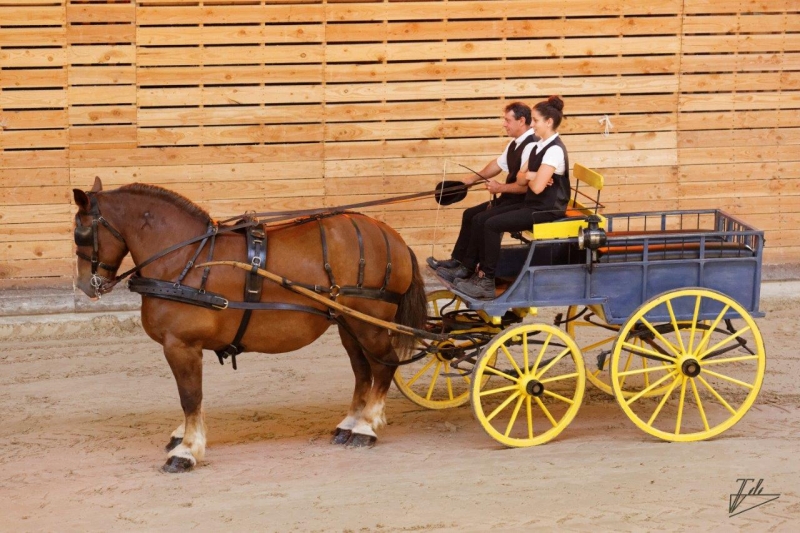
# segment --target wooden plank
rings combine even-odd
[[[138,106],[143,107],[162,106],[221,105],[278,104],[322,102],[323,98],[323,87],[314,85],[295,85],[297,86],[228,87],[144,89],[138,90]]]
[[[70,25],[67,35],[68,42],[73,45],[80,44],[100,44],[123,43],[132,43],[136,42],[136,27],[132,24],[93,24],[89,25]]]
[[[34,130],[30,131],[22,130],[0,130],[0,147],[7,149],[24,149],[64,147],[68,146],[67,131],[63,129],[58,130]]]
[[[85,66],[69,66],[69,81],[71,86],[88,85],[110,85],[135,84],[137,80],[135,65],[93,65]]]
[[[2,42],[4,47],[41,46],[63,46],[66,42],[66,33],[64,27],[0,27],[0,42]]]
[[[273,83],[320,83],[324,78],[321,64],[296,64],[292,65],[245,65],[205,66],[200,69],[193,67],[164,67],[138,68],[136,76],[138,84],[143,87],[152,86],[214,84],[234,85],[239,84],[258,84],[266,82]]]
[[[133,125],[81,126],[73,126],[69,130],[69,143],[74,144],[101,143],[131,143],[136,147],[137,135],[137,128]]]
[[[5,224],[0,224],[0,243],[13,242],[27,242],[65,240],[69,240],[73,227],[72,221],[64,221],[59,223]]]
[[[133,44],[104,45],[83,45],[70,47],[69,60],[72,65],[123,64],[131,64],[135,62],[136,58],[136,48]]]
[[[131,85],[115,85],[113,86],[79,86],[71,87],[69,91],[69,103],[73,106],[77,105],[118,104],[134,104],[137,100],[137,94],[136,87]]]
[[[755,163],[721,163],[700,165],[680,166],[678,177],[681,183],[698,182],[722,182],[731,184],[735,181],[745,180],[752,181],[779,179],[782,173],[780,163],[776,162],[759,162]]]
[[[250,105],[246,106],[242,105],[219,107],[193,108],[151,108],[139,109],[136,120],[140,127],[198,125],[253,124],[271,123],[278,124],[306,123],[310,120],[316,120],[323,115],[323,104],[308,104],[306,105],[274,105],[264,106]]]
[[[67,189],[61,186],[4,186],[0,188],[0,205],[5,206],[16,205],[35,204],[39,205],[46,204],[58,204],[69,203],[71,196]]]
[[[20,260],[0,261],[0,286],[5,289],[31,286],[40,288],[44,286],[57,285],[71,285],[71,280],[74,273],[75,258],[64,258],[62,259],[34,260],[24,261]],[[26,285],[24,281],[31,282]]]
[[[763,71],[796,70],[800,69],[800,53],[786,53],[727,54],[687,55],[681,57],[681,68],[683,72],[732,72]]]
[[[136,21],[139,26],[189,24],[233,24],[259,22],[266,23],[290,23],[323,22],[323,9],[322,5],[287,4],[285,5],[252,5],[190,6],[138,6],[136,12]]]
[[[720,73],[686,74],[681,75],[680,87],[682,93],[716,91],[722,88],[739,91],[772,91],[776,87],[792,88],[789,82],[785,85],[781,84],[781,72],[776,72],[738,73]]]
[[[244,163],[254,163],[280,161],[320,160],[323,154],[321,143],[306,143],[294,145],[232,146],[224,146],[165,148],[110,149],[106,150],[69,150],[69,168],[81,168],[103,166],[142,166],[171,164]]]
[[[114,187],[138,181],[163,185],[170,187],[172,183],[189,182],[255,181],[260,183],[268,181],[296,181],[298,176],[306,178],[323,178],[323,161],[319,160],[313,161],[285,161],[261,163],[173,165],[147,166],[75,168],[70,169],[68,183],[76,187],[90,187],[95,176],[100,177],[105,187]]]
[[[681,50],[683,54],[687,54],[731,52],[767,52],[796,51],[800,50],[800,37],[793,34],[777,34],[759,35],[750,34],[746,35],[689,35],[683,37]]]
[[[69,185],[69,170],[65,168],[21,169],[8,169],[0,168],[0,182],[3,188],[24,186],[29,187],[45,187],[54,186],[65,187]]]
[[[786,11],[788,3],[784,0],[686,0],[684,4],[684,11],[688,14],[708,14],[750,12],[766,13]]]
[[[136,41],[139,46],[198,45],[224,44],[225,45],[274,43],[278,44],[295,43],[322,43],[325,39],[325,27],[319,24],[288,24],[271,26],[196,26],[182,27],[180,32],[176,32],[174,28],[161,26],[146,27],[139,27],[136,32]]]
[[[137,61],[140,66],[169,66],[192,65],[214,65],[276,63],[320,63],[325,60],[325,53],[328,48],[313,45],[274,45],[262,46],[258,45],[212,46],[202,48],[189,46],[157,47],[137,47]]]
[[[87,125],[116,124],[132,124],[136,123],[137,113],[136,106],[132,104],[130,105],[92,106],[69,107],[69,123],[74,126]]]
[[[30,205],[15,205],[5,206],[0,212],[0,223],[5,224],[38,223],[55,223],[62,222],[69,219],[72,215],[72,208],[69,204],[63,203],[58,204],[52,204],[38,205],[34,207]]]
[[[278,125],[218,126],[167,128],[139,128],[138,133],[138,142],[140,146],[216,145],[233,144],[266,143],[282,143],[318,141],[322,141],[322,126],[317,124],[313,125],[304,125],[299,124],[289,127]]]
[[[53,67],[64,66],[66,63],[66,56],[65,49],[60,47],[50,47],[46,48],[22,48],[0,49],[0,65],[5,68],[40,67]]]
[[[63,68],[45,69],[25,69],[3,70],[0,79],[0,88],[28,88],[63,87],[67,85],[67,70]]]
[[[679,105],[682,111],[738,110],[776,109],[780,108],[781,94],[776,92],[745,92],[741,93],[681,94]]]
[[[63,6],[55,6],[21,5],[19,6],[0,6],[0,18],[3,26],[58,26],[65,24],[65,11]]]
[[[47,89],[45,90],[28,90],[0,91],[0,107],[6,110],[23,109],[52,108],[60,108],[66,106],[66,90],[60,89]]]
[[[135,6],[133,3],[107,4],[81,4],[67,3],[66,7],[67,11],[67,20],[70,24],[83,23],[133,23],[135,20]]]
[[[779,143],[779,134],[777,129],[773,128],[767,128],[757,129],[740,127],[739,129],[733,130],[714,130],[698,132],[678,132],[678,146],[682,148],[688,148],[742,146],[748,146],[753,144],[764,145],[775,145]]]

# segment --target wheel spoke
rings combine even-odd
[[[442,365],[442,361],[437,361],[437,364],[433,374],[433,377],[430,384],[426,396],[426,400],[430,400],[440,373],[440,370]]]
[[[523,375],[518,365],[505,346],[506,345],[501,345],[501,348],[507,358],[511,363],[518,376],[522,377]]]
[[[668,400],[677,384],[679,380],[675,379],[672,383],[669,388],[669,389],[664,395],[653,413],[648,421],[648,425],[652,426],[656,418],[665,404]]]
[[[686,385],[687,377],[682,375],[681,383],[681,387],[679,404],[676,422],[675,433],[677,436],[680,432],[685,400]]]
[[[487,422],[491,420],[511,403],[515,398],[521,394],[520,391],[516,391],[515,393],[511,395],[502,403],[489,415],[487,417]]]
[[[524,400],[523,395],[518,395],[517,402],[513,411],[505,432],[503,436],[508,437],[512,429],[515,422],[520,409]]]
[[[551,391],[545,389],[543,392],[546,395],[553,397],[571,405],[574,404],[574,400],[570,399],[558,394]],[[540,402],[539,398],[535,397],[538,403],[539,402]]]
[[[707,344],[710,339],[711,335],[714,331],[719,323],[727,312],[731,305],[725,305],[725,306],[709,328],[703,335],[699,344],[698,344],[696,352],[689,352],[696,357],[696,354],[703,350],[705,345]]]
[[[668,379],[677,375],[677,371],[673,370],[670,373],[656,381],[648,387],[645,388],[641,391],[635,395],[630,398],[625,400],[626,404],[629,405],[643,396],[662,383]]]
[[[680,350],[683,353],[685,353],[685,349],[682,337],[677,322],[670,300],[666,300],[666,304],[677,339],[678,339]]]
[[[602,340],[586,346],[581,347],[581,352],[587,352],[596,348],[603,345],[607,344],[617,338],[616,336],[612,336]]]
[[[438,317],[442,316],[441,315],[440,308],[439,310],[438,300],[433,300],[431,303],[433,308],[434,314],[433,316]]]
[[[550,333],[545,340],[539,353],[538,354],[533,366],[530,371],[531,374],[536,374],[536,371],[551,340],[553,335],[554,334]]]
[[[669,370],[675,366],[673,365],[669,366],[663,365],[662,366],[650,367],[639,369],[632,370],[624,372],[619,372],[617,376],[626,376],[640,374],[648,374],[655,371],[665,371]]]
[[[705,430],[709,432],[709,426],[705,412],[696,386],[694,378],[690,378],[690,381],[693,392],[694,397],[697,404],[698,408]]]
[[[452,379],[448,376],[446,376],[446,380],[449,399],[452,400],[454,399],[453,388]],[[449,371],[448,365],[446,365],[445,371]]]
[[[626,348],[633,351],[637,351],[641,354],[647,354],[666,362],[674,362],[676,359],[667,354],[663,354],[653,350],[624,341],[622,345]]]
[[[703,371],[708,374],[727,381],[741,386],[751,390],[754,388],[754,385],[750,384],[722,374],[706,369]]]
[[[710,392],[715,396],[717,400],[721,403],[728,409],[731,414],[735,415],[736,412],[728,403],[702,376],[698,374],[697,379],[701,381]]]
[[[642,316],[639,320],[664,344],[671,350],[676,357],[680,357],[680,352],[665,338],[655,328]]]
[[[527,374],[530,370],[529,362],[528,341],[527,332],[523,332],[523,342],[522,346],[523,352],[523,365]]]
[[[556,427],[557,423],[553,416],[539,397],[534,397],[537,404],[554,427]]]
[[[434,364],[437,360],[435,356],[432,356],[430,361],[416,374],[407,382],[407,386],[410,387]]]
[[[577,372],[569,374],[565,374],[549,378],[540,380],[542,384],[566,379],[575,378],[579,376],[579,372]]]
[[[520,389],[517,384],[501,387],[493,389],[489,389],[484,391],[480,391],[479,394],[480,397],[506,392]]]
[[[689,342],[687,353],[693,353],[693,348],[698,320],[699,312],[701,304],[701,297],[699,294],[696,298],[696,301],[692,320],[690,333]]]
[[[629,370],[633,357],[633,353],[629,351],[627,358],[624,368],[624,372],[625,371]],[[626,379],[626,376],[623,376],[620,380],[619,385],[621,390],[624,386],[624,383]]]
[[[525,399],[526,401],[526,408],[528,428],[528,438],[532,440],[534,436],[533,427],[532,410],[531,401],[531,397],[527,395]]]
[[[750,330],[750,326],[745,326],[745,327],[730,335],[710,348],[706,350],[698,356],[698,359],[701,360],[710,353],[712,353],[719,348],[720,348],[729,342],[739,337],[744,333]]]
[[[568,347],[561,352],[541,370],[536,376],[537,379],[540,379],[542,375],[543,375],[552,367],[559,361],[568,353],[570,353],[570,348]]]
[[[739,356],[730,358],[716,359],[705,361],[704,359],[700,365],[704,368],[709,365],[713,365],[718,364],[744,361],[749,360],[754,360],[760,357],[757,355],[750,355],[746,356]]]
[[[504,378],[515,383],[517,383],[519,378],[515,378],[505,373],[490,366],[485,367],[485,371]]]

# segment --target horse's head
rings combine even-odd
[[[122,260],[128,252],[128,248],[121,234],[101,214],[100,200],[102,188],[101,180],[96,178],[92,190],[88,192],[73,188],[74,200],[79,209],[75,216],[74,240],[77,247],[78,267],[77,286],[91,298],[99,297],[113,288],[115,276]]]

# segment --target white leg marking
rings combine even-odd
[[[372,436],[377,438],[377,436],[373,430],[370,424],[362,420],[358,422],[352,430],[354,434],[359,434]]]
[[[341,423],[336,427],[343,430],[352,430],[357,423],[357,418],[353,416],[347,415]]]
[[[194,467],[197,463],[197,461],[193,455],[191,450],[186,446],[184,444],[180,444],[175,448],[168,454],[168,458],[176,456],[189,460]]]
[[[179,427],[174,430],[171,435],[171,439],[174,438],[178,438],[182,439],[184,435],[185,431],[185,425],[183,422]]]
[[[376,401],[376,402],[363,411],[363,419],[371,423],[372,429],[376,431],[385,426],[386,425],[385,410],[385,400]]]

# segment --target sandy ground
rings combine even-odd
[[[800,395],[797,384],[800,362],[797,349],[799,299],[772,298],[761,301],[767,317],[758,321],[767,344],[768,370],[758,402],[739,424],[713,440],[688,444],[660,442],[637,429],[612,399],[590,388],[576,419],[558,439],[540,447],[506,450],[485,435],[467,406],[445,411],[431,411],[415,406],[393,388],[386,403],[389,422],[373,450],[351,450],[329,445],[329,434],[346,412],[353,380],[348,360],[333,330],[302,352],[275,356],[252,354],[241,356],[237,373],[206,353],[205,392],[209,445],[205,462],[188,475],[160,474],[169,434],[182,420],[175,384],[158,345],[146,338],[134,313],[99,317],[79,322],[64,320],[0,324],[4,349],[0,357],[0,531],[186,530],[331,531],[519,531],[539,527],[569,531],[604,530],[718,530],[795,531],[800,519]],[[730,519],[727,502],[743,477],[763,478],[764,493],[781,493],[778,500]]]

